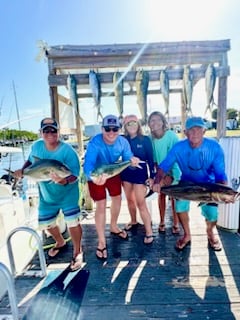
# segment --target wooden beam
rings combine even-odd
[[[67,86],[67,74],[63,75],[63,74],[58,75],[50,74],[48,78],[49,87],[54,86]],[[167,67],[166,71],[170,80],[181,80],[183,76],[183,67],[174,69],[168,68]],[[89,85],[89,73],[83,73],[81,74],[72,74],[74,77],[78,85]],[[114,72],[107,72],[103,73],[98,73],[101,84],[109,84],[113,83],[113,78]],[[194,81],[198,80],[205,77],[205,73],[207,65],[196,68],[192,68]],[[225,67],[219,66],[221,67],[216,67],[216,77],[224,77],[229,76],[230,72],[229,66]],[[159,81],[160,77],[160,73],[162,69],[157,70],[149,70],[149,81]],[[135,82],[136,76],[136,71],[128,71],[124,77],[124,81],[129,82]]]

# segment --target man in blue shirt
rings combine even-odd
[[[96,252],[97,259],[107,259],[107,251],[105,234],[106,212],[106,192],[107,190],[111,198],[111,217],[110,230],[112,234],[114,234],[123,239],[127,239],[128,236],[125,230],[118,229],[117,220],[120,212],[121,200],[121,183],[120,174],[108,179],[106,174],[101,174],[99,177],[91,178],[91,174],[94,169],[102,165],[112,164],[121,159],[121,161],[131,160],[133,166],[138,164],[140,160],[133,156],[129,143],[125,138],[119,135],[121,125],[118,118],[113,115],[108,115],[103,119],[102,126],[102,133],[98,134],[92,138],[88,145],[84,160],[84,173],[88,181],[89,192],[92,199],[96,202],[95,223],[98,236],[98,244]]]
[[[203,137],[206,129],[203,119],[199,117],[192,117],[187,119],[185,127],[185,134],[187,138],[175,144],[168,154],[166,158],[159,164],[159,168],[153,184],[153,191],[160,192],[161,188],[164,184],[164,178],[166,174],[172,167],[176,161],[179,166],[182,174],[181,177],[181,181],[197,182],[207,182],[227,184],[227,177],[225,171],[224,153],[221,147],[216,140]],[[211,248],[216,251],[221,250],[221,245],[219,240],[214,232],[216,227],[218,215],[218,209],[216,203],[201,204],[201,210],[206,222],[208,241]],[[184,231],[184,236],[176,242],[176,249],[182,250],[191,243],[191,236],[189,224],[189,215],[190,201],[186,200],[176,200],[176,212],[178,213],[179,219]]]
[[[69,168],[71,173],[68,177],[63,178],[54,173],[51,173],[51,181],[38,181],[39,193],[39,202],[38,215],[39,225],[41,229],[47,229],[55,241],[55,246],[48,251],[49,257],[54,257],[66,247],[66,242],[62,235],[56,222],[60,209],[62,210],[73,244],[73,258],[70,265],[71,270],[74,271],[80,268],[82,264],[82,250],[81,245],[82,229],[80,223],[79,190],[78,181],[80,166],[79,159],[77,153],[69,144],[65,143],[59,139],[59,126],[56,120],[52,118],[45,118],[41,121],[40,128],[40,133],[42,138],[33,143],[28,159],[21,169],[15,171],[14,175],[20,178],[23,176],[24,170],[38,159],[53,159],[59,161]]]

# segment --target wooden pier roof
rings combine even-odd
[[[72,298],[71,307],[67,298],[63,303],[61,292],[54,291],[53,296],[48,289],[47,295],[43,295],[43,304],[39,311],[39,319],[49,319],[46,315],[52,314],[51,320],[58,320],[62,319],[58,313],[59,304],[70,308],[65,319],[91,320],[102,319],[113,320],[117,319],[128,320],[148,320],[152,319],[171,320],[180,319],[203,320],[227,320],[240,319],[240,262],[239,258],[240,242],[239,234],[230,232],[219,228],[218,232],[224,249],[219,252],[215,252],[208,248],[204,220],[196,204],[192,204],[190,213],[192,237],[192,245],[181,252],[177,252],[174,247],[177,237],[171,233],[171,220],[169,208],[167,212],[166,234],[158,234],[158,227],[159,219],[156,199],[149,203],[151,209],[155,239],[152,245],[143,245],[144,229],[140,226],[133,232],[129,232],[129,240],[125,241],[111,235],[109,231],[109,223],[106,231],[108,251],[108,260],[104,263],[96,259],[95,253],[97,241],[93,214],[83,221],[83,241],[85,278],[80,281],[76,281],[76,287],[72,297],[77,294],[77,301]],[[30,305],[34,305],[34,297],[41,288],[42,284],[38,278],[19,276],[15,281],[19,306],[20,319],[22,319]],[[49,275],[44,281],[49,283],[49,278],[53,279],[64,269],[71,259],[72,249],[70,241],[68,250],[54,259],[49,259],[46,253]],[[10,312],[7,295],[0,301],[0,316]],[[119,221],[121,227],[129,220],[126,203],[123,204]],[[38,262],[36,258],[30,268],[35,268]],[[69,274],[69,277],[75,277],[78,272]],[[109,222],[109,208],[107,222]]]
[[[225,135],[227,91],[227,78],[230,74],[230,68],[228,64],[228,58],[227,54],[230,49],[230,40],[225,40],[193,41],[171,42],[147,43],[112,44],[96,45],[58,45],[50,46],[43,44],[41,49],[44,53],[48,61],[49,74],[48,79],[50,94],[52,115],[59,120],[59,100],[63,101],[58,92],[58,88],[67,85],[67,76],[69,72],[75,78],[79,89],[78,94],[78,98],[86,98],[91,96],[91,92],[89,86],[89,71],[94,69],[97,73],[101,83],[103,96],[113,96],[113,73],[117,71],[124,73],[124,95],[136,95],[135,85],[136,73],[140,68],[149,71],[149,83],[148,94],[162,93],[158,83],[161,70],[166,70],[170,81],[170,93],[182,93],[182,87],[181,81],[183,76],[183,69],[185,65],[190,65],[193,72],[194,84],[204,77],[208,64],[212,63],[215,67],[218,80],[218,123],[217,134],[219,138]],[[179,98],[179,106],[182,116],[182,123],[184,123],[186,117],[182,100]]]

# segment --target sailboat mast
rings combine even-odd
[[[16,109],[18,124],[19,131],[21,131],[21,125],[19,111],[17,99],[16,90],[14,81],[12,81],[14,96]],[[23,158],[25,162],[25,157],[23,143],[22,145],[23,157]]]

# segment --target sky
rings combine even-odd
[[[227,108],[235,108],[240,111],[240,38],[239,34],[240,26],[239,14],[240,10],[240,0],[211,0],[207,1],[177,0],[77,0],[10,0],[2,0],[0,15],[1,26],[0,39],[1,44],[0,57],[0,129],[6,125],[10,128],[26,130],[37,132],[41,118],[50,115],[50,101],[48,85],[48,66],[46,60],[35,61],[39,52],[38,41],[43,39],[49,46],[60,45],[82,45],[178,41],[215,40],[230,39],[231,49],[228,53],[228,61],[230,68],[230,76],[228,80]],[[205,98],[202,84],[193,94],[193,112],[201,114],[205,108]],[[86,124],[91,124],[95,118],[92,99],[87,99],[83,104],[81,111]],[[150,96],[148,100],[150,111],[157,110],[163,111],[163,100],[159,97],[155,99]],[[136,104],[136,97],[129,97],[124,110],[125,114],[134,112],[138,115],[139,111]],[[180,115],[179,98],[172,95],[170,99],[170,115]],[[113,100],[107,102],[102,99],[103,115],[117,112]],[[17,109],[18,109],[21,121],[17,122]]]

